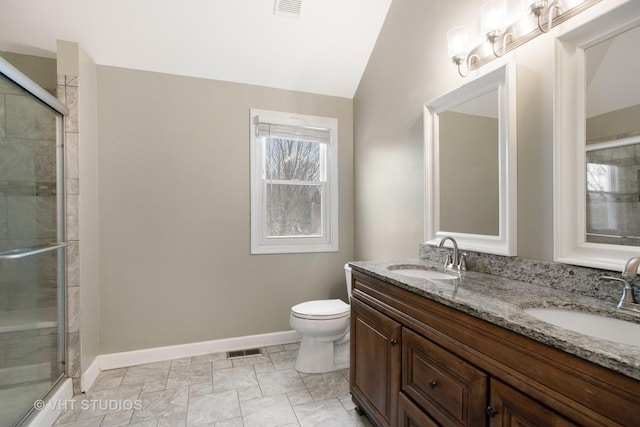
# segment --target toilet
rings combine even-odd
[[[298,371],[304,373],[325,373],[347,368],[349,364],[348,358],[341,358],[336,353],[336,345],[344,344],[349,341],[350,333],[350,305],[339,299],[329,299],[304,302],[293,306],[290,313],[290,327],[302,336],[297,358],[294,367]],[[348,297],[351,297],[351,269],[346,263],[344,267]]]

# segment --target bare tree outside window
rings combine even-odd
[[[318,236],[322,234],[322,208],[325,189],[323,153],[325,149],[324,144],[292,139],[268,137],[265,140],[265,152],[264,175],[266,190],[266,228],[268,237],[303,236]]]

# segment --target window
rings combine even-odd
[[[312,252],[334,252],[338,251],[337,119],[251,109],[251,254]]]

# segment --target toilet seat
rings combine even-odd
[[[333,299],[331,300],[317,300],[305,302],[296,305],[291,308],[291,314],[295,317],[303,319],[317,320],[326,319],[336,319],[349,316],[351,307],[340,299]]]

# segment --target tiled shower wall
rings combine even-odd
[[[3,78],[0,78],[0,250],[31,247],[56,240],[56,188],[55,117],[48,108],[33,100],[32,96]],[[50,315],[54,321],[57,303],[56,252],[48,252],[37,256],[0,262],[0,316],[6,316],[2,325],[9,325],[0,332],[0,388],[57,376],[57,329],[54,324],[41,327],[25,329],[20,327],[20,321],[30,321],[36,312]]]
[[[79,238],[79,164],[78,89],[78,76],[58,74],[57,98],[68,107],[68,113],[65,119],[64,140],[66,220],[66,239],[69,244],[67,248],[66,287],[67,331],[66,337],[67,355],[67,376],[72,379],[74,395],[81,393],[81,374],[80,305]]]

